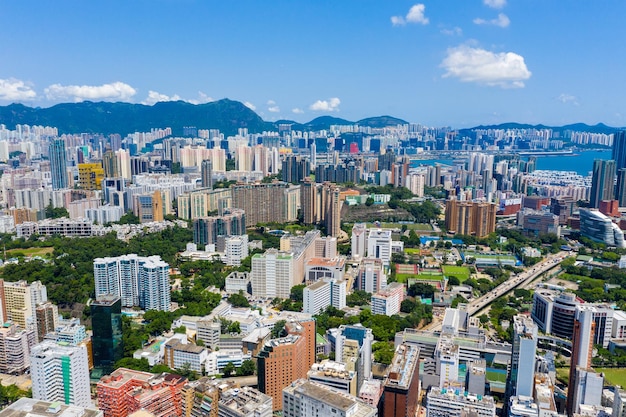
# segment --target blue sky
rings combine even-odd
[[[149,104],[170,99],[182,99],[196,103],[225,98],[245,102],[266,120],[290,119],[304,122],[325,114],[352,120],[386,114],[425,125],[463,127],[512,121],[553,125],[581,122],[626,126],[626,24],[626,2],[619,0],[444,0],[416,2],[396,0],[289,0],[211,1],[207,0],[41,1],[0,2],[0,106],[15,102],[45,107],[58,103],[86,100],[124,101]]]

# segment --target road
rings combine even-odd
[[[467,310],[470,316],[475,315],[486,307],[497,298],[502,296],[516,288],[526,285],[535,280],[538,276],[560,264],[561,261],[571,254],[563,251],[556,254],[550,254],[547,258],[536,264],[532,267],[518,274],[514,275],[508,280],[484,295],[468,303]],[[441,331],[443,317],[440,317],[439,320],[435,320],[430,324],[423,330],[436,331]]]
[[[566,252],[558,252],[560,253],[550,255],[546,258],[529,269],[516,275],[512,275],[512,277],[488,293],[468,303],[467,310],[470,316],[474,315],[480,311],[493,301],[518,287],[530,283],[543,273],[557,266],[570,253]]]

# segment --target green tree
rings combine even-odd
[[[224,377],[228,377],[232,376],[233,373],[236,372],[236,369],[233,363],[231,362],[230,362],[223,368],[222,373]]]
[[[228,299],[228,302],[235,307],[250,307],[250,303],[249,302],[243,293],[244,292],[240,290],[238,293],[231,294]]]
[[[249,359],[243,361],[241,366],[238,370],[241,374],[243,376],[253,375],[256,371],[256,366],[254,361]]]

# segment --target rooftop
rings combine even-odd
[[[58,402],[51,403],[51,402],[35,400],[30,398],[21,398],[0,412],[0,417],[78,417],[100,417],[103,415],[101,411],[95,408],[86,408],[62,404]]]

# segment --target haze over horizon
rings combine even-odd
[[[5,4],[0,12],[0,42],[3,46],[3,64],[0,70],[0,106],[16,102],[31,106],[49,107],[60,102],[117,101],[148,104],[176,99],[199,103],[225,98],[241,101],[268,121],[283,119],[305,122],[324,114],[354,120],[386,114],[424,125],[464,127],[511,122],[559,126],[578,122],[626,126],[626,86],[619,70],[626,62],[626,51],[621,44],[626,32],[619,18],[626,13],[626,3],[615,0],[597,3],[543,1],[483,0],[436,2],[325,1],[313,2],[279,0],[269,3],[246,0],[236,2],[148,0],[129,2],[114,0],[105,6],[73,0],[52,3],[30,0]]]

